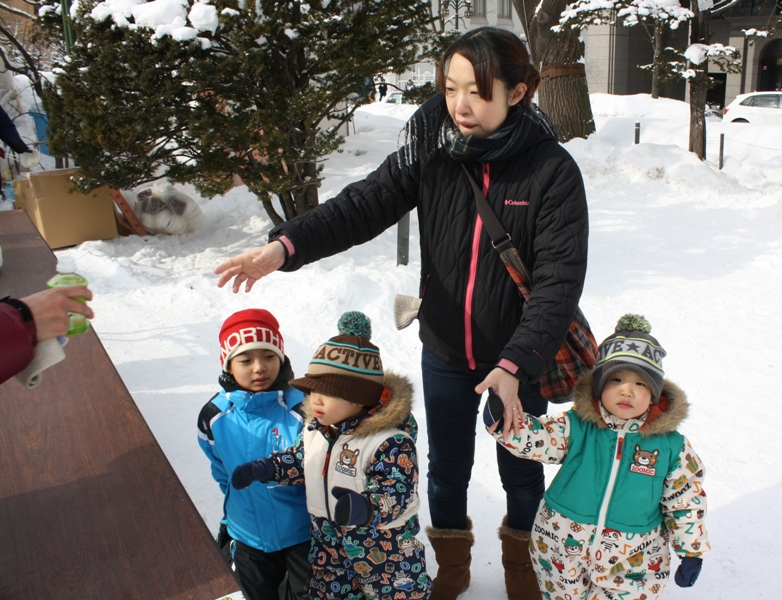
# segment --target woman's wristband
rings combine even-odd
[[[0,299],[0,303],[4,303],[9,305],[16,309],[20,314],[20,315],[25,323],[34,321],[32,313],[27,305],[23,301],[7,296],[7,297]]]

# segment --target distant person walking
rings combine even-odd
[[[387,84],[383,78],[382,77],[378,87],[379,97],[377,101],[382,102],[387,93],[388,88]]]
[[[37,150],[31,150],[22,139],[17,129],[12,120],[4,109],[0,106],[0,140],[5,144],[13,151],[20,155],[22,165],[26,168],[30,168],[34,166],[38,163],[39,157]],[[5,198],[2,189],[2,181],[0,172],[0,197]],[[4,157],[4,152],[0,148],[0,157]]]

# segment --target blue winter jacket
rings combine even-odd
[[[264,457],[292,446],[301,432],[303,423],[301,414],[293,409],[305,399],[302,393],[286,386],[284,390],[267,391],[256,393],[240,390],[229,391],[223,390],[208,402],[201,411],[198,423],[198,442],[211,462],[212,474],[225,495],[224,512],[228,533],[236,540],[265,552],[274,552],[310,540],[310,519],[307,511],[304,486],[291,487],[255,482],[245,489],[237,490],[230,485],[230,476],[236,467],[248,461]]]

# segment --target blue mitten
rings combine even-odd
[[[258,481],[264,483],[270,481],[274,478],[275,472],[273,461],[269,458],[263,458],[256,461],[247,462],[236,467],[232,475],[231,480],[233,487],[237,489],[243,489],[247,487],[254,481]]]
[[[680,587],[690,587],[694,585],[697,580],[702,568],[702,558],[697,557],[683,557],[675,575],[675,583]]]
[[[334,517],[335,522],[342,526],[356,526],[360,527],[365,526],[369,523],[372,515],[372,509],[370,500],[365,496],[347,488],[339,487],[334,487],[331,492],[332,495],[337,501],[335,508]]]
[[[498,427],[494,431],[502,431],[504,418],[503,420],[504,405],[501,398],[490,389],[487,400],[484,407],[483,416],[484,423],[487,428],[492,426],[494,423],[498,423]]]

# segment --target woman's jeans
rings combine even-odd
[[[485,379],[491,369],[473,371],[449,364],[425,346],[422,353],[422,370],[428,441],[428,497],[432,526],[439,529],[467,529],[467,492],[475,455],[476,424],[482,396],[475,393],[474,388]],[[500,445],[495,443],[500,477],[507,500],[507,527],[530,532],[545,487],[543,464],[534,461],[515,457]],[[546,411],[547,401],[539,394],[539,384],[519,385],[519,396],[524,412],[540,417]],[[481,432],[488,437],[481,422]]]

